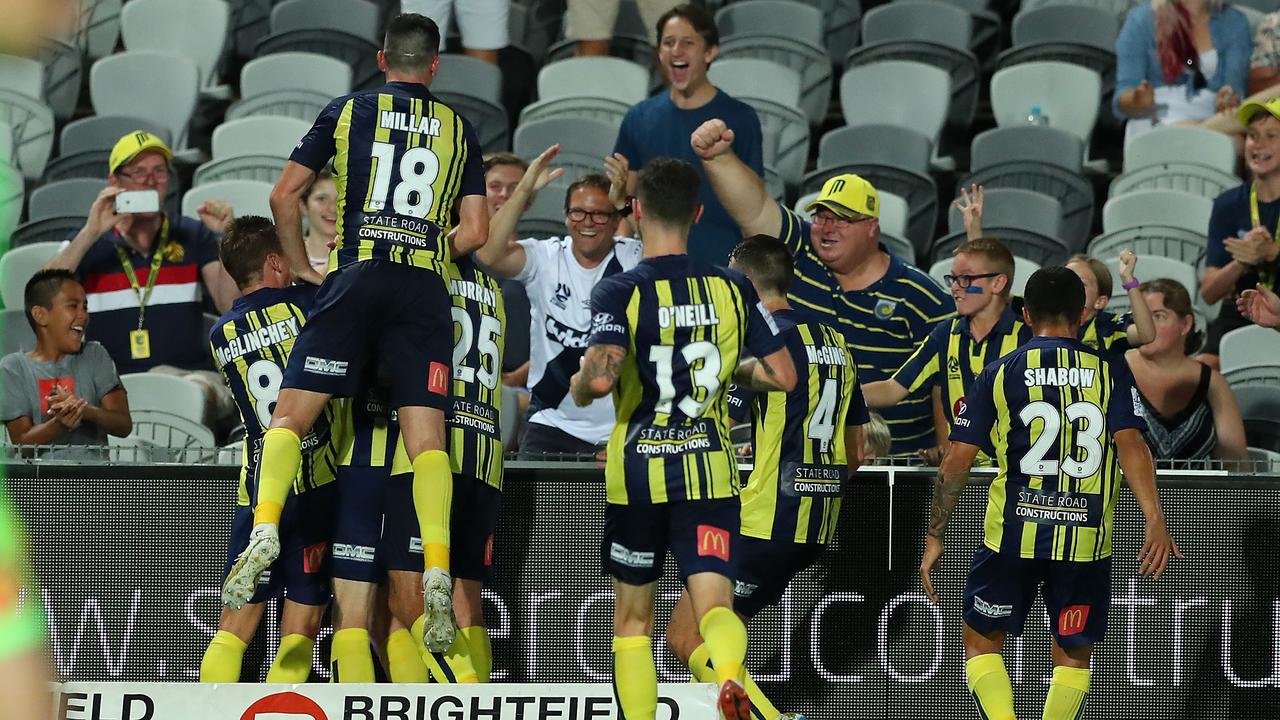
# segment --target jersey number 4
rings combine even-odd
[[[485,388],[492,390],[496,388],[501,370],[500,365],[500,353],[497,341],[502,331],[501,323],[497,318],[487,315],[480,315],[478,334],[470,316],[465,309],[456,306],[451,308],[453,322],[458,330],[452,358],[454,379],[466,383],[470,383],[478,379]],[[479,352],[479,367],[475,368],[464,365],[474,346]]]
[[[1102,434],[1105,428],[1103,413],[1097,405],[1089,402],[1077,402],[1069,404],[1063,413],[1057,405],[1042,401],[1035,401],[1024,407],[1018,417],[1030,429],[1034,420],[1039,419],[1044,424],[1020,463],[1020,471],[1029,476],[1057,475],[1060,471],[1075,478],[1089,478],[1097,473],[1103,459]],[[1061,436],[1063,415],[1071,424],[1081,419],[1085,419],[1085,428],[1072,433],[1069,450],[1065,452],[1066,458],[1060,462],[1046,459],[1046,455],[1057,446],[1056,442]],[[1084,459],[1077,460],[1073,457],[1075,448],[1084,449]]]
[[[433,185],[440,171],[440,161],[433,151],[424,147],[406,149],[399,162],[399,174],[401,181],[391,190],[392,169],[395,162],[396,146],[390,143],[374,142],[372,150],[371,186],[365,209],[366,212],[379,212],[386,208],[389,190],[392,195],[392,210],[398,215],[421,218],[426,217],[434,205]]]
[[[675,348],[670,346],[654,346],[650,348],[649,360],[655,363],[655,378],[659,388],[659,397],[654,409],[658,413],[671,414],[673,405],[688,418],[701,417],[715,397],[720,387],[720,374],[722,363],[718,348],[712,343],[705,341],[695,341],[680,347],[680,353],[691,371],[691,392],[676,401],[676,389],[673,382],[673,363]]]

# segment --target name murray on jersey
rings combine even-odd
[[[297,318],[288,318],[252,331],[241,334],[227,340],[227,347],[215,347],[214,351],[220,365],[225,366],[243,355],[296,338],[300,333],[300,326]]]
[[[451,279],[450,284],[451,295],[476,302],[491,308],[497,306],[497,295],[493,290],[475,282],[465,280]]]

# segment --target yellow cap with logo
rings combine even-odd
[[[1237,117],[1242,125],[1248,126],[1258,112],[1266,112],[1280,120],[1280,96],[1264,102],[1252,101],[1244,103],[1237,112]]]
[[[109,158],[109,174],[113,174],[121,167],[129,163],[142,152],[150,150],[157,151],[164,155],[166,161],[171,161],[173,156],[171,149],[157,136],[145,131],[138,130],[127,134],[120,138],[112,149]]]
[[[878,193],[871,183],[856,174],[848,173],[832,177],[825,182],[818,196],[806,206],[806,212],[812,212],[819,207],[824,207],[843,217],[851,217],[855,215],[878,217],[879,213]]]

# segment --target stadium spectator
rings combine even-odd
[[[1280,95],[1280,12],[1274,12],[1266,15],[1256,28],[1253,37],[1253,48],[1247,82],[1248,97],[1244,101],[1263,103]],[[1244,128],[1236,117],[1237,106],[1221,110],[1200,125],[1205,128],[1225,133],[1237,138],[1244,136]]]
[[[580,56],[608,56],[615,25],[622,0],[567,0],[567,23],[565,37],[576,41],[575,55]],[[677,4],[677,0],[636,0],[645,28],[655,27],[658,17]],[[648,39],[651,44],[655,41],[655,35],[650,34]]]
[[[498,65],[498,51],[509,45],[509,24],[510,0],[414,0],[401,0],[401,12],[421,14],[435,21],[441,30],[440,52],[444,52],[445,39],[448,32],[451,16],[456,12],[457,25],[461,36],[465,54],[492,64]]]
[[[514,191],[490,221],[488,243],[477,252],[477,259],[497,277],[517,280],[525,286],[531,307],[529,388],[531,393],[529,423],[519,445],[524,453],[594,453],[608,438],[615,416],[611,397],[605,396],[584,407],[576,407],[568,393],[570,377],[577,371],[591,328],[590,294],[602,278],[633,268],[640,261],[642,250],[639,240],[615,236],[622,214],[627,211],[625,192],[629,172],[626,160],[616,156],[605,159],[608,175],[588,174],[569,185],[565,197],[565,224],[569,235],[544,239],[516,239],[516,222],[533,195],[564,172],[547,168],[560,146],[548,149],[532,162]]]
[[[1239,103],[1239,92],[1246,90],[1252,44],[1247,17],[1221,0],[1152,0],[1134,7],[1128,14],[1117,41],[1116,88],[1112,106],[1117,115],[1128,119],[1125,137],[1130,137],[1156,126],[1183,123],[1198,123]]]
[[[869,422],[863,426],[864,447],[863,458],[863,464],[873,464],[877,458],[885,458],[889,456],[892,439],[887,425],[878,412],[869,411]]]
[[[711,13],[700,6],[683,4],[667,10],[655,25],[659,36],[658,63],[668,83],[668,90],[634,105],[624,118],[614,150],[627,158],[632,168],[640,169],[657,157],[673,157],[688,160],[702,171],[689,143],[690,134],[702,123],[715,118],[723,120],[735,134],[734,146],[739,158],[758,175],[763,175],[762,132],[759,118],[751,107],[712,85],[706,72],[718,53],[719,35]],[[715,265],[726,265],[730,252],[743,235],[716,196],[703,173],[700,195],[704,211],[691,230],[689,249],[690,256]],[[634,179],[628,193],[634,193]]]
[[[879,240],[879,198],[874,186],[855,174],[842,174],[826,180],[818,197],[807,206],[811,222],[772,200],[762,181],[732,150],[736,134],[717,118],[701,125],[689,139],[719,200],[745,235],[763,234],[778,238],[794,253],[796,281],[791,288],[788,300],[841,329],[858,362],[861,383],[886,379],[904,363],[939,322],[953,315],[954,302],[925,272],[891,255]],[[912,455],[935,444],[932,399],[927,389],[910,394],[904,401],[882,412],[893,433],[893,455]]]
[[[229,203],[209,200],[198,208],[201,222],[180,216],[171,218],[165,212],[115,213],[115,197],[123,192],[151,191],[162,201],[166,195],[171,175],[172,150],[159,138],[142,130],[123,135],[109,155],[108,184],[88,210],[85,225],[45,267],[72,270],[84,285],[93,322],[87,339],[100,341],[121,373],[156,371],[183,376],[203,386],[209,406],[204,418],[211,423],[234,413],[234,402],[218,374],[212,370],[207,341],[203,334],[203,289],[207,289],[218,312],[226,312],[236,296],[236,287],[217,258],[217,237],[234,217]]]
[[[1259,283],[1254,288],[1243,291],[1236,301],[1238,311],[1250,321],[1264,327],[1280,329],[1280,295]]]
[[[1226,191],[1215,199],[1209,222],[1205,268],[1199,291],[1205,301],[1211,304],[1228,297],[1216,318],[1209,325],[1201,360],[1218,367],[1218,348],[1223,334],[1249,323],[1230,298],[1238,293],[1259,283],[1268,288],[1275,289],[1277,262],[1280,252],[1273,233],[1280,220],[1280,98],[1264,103],[1246,103],[1238,113],[1239,120],[1246,128],[1244,160],[1253,180]]]
[[[85,340],[89,318],[85,290],[70,270],[40,270],[27,282],[24,293],[25,314],[37,338],[34,351],[12,353],[0,360],[0,412],[13,445],[106,445],[108,434],[123,438],[132,431],[127,395],[111,359],[101,344]]]
[[[304,193],[301,202],[301,209],[306,222],[306,231],[304,242],[312,267],[321,274],[327,273],[329,262],[330,251],[336,239],[337,201],[337,192],[331,169],[326,168],[319,173],[314,181]]]
[[[1188,356],[1199,346],[1201,332],[1196,329],[1188,291],[1177,281],[1162,278],[1145,282],[1140,286],[1155,319],[1156,336],[1153,341],[1125,355],[1146,412],[1148,429],[1144,434],[1155,458],[1166,460],[1201,460],[1211,458],[1236,461],[1247,459],[1247,446],[1241,414],[1234,395],[1220,372]]]

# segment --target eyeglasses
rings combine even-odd
[[[972,283],[976,280],[992,278],[1002,274],[994,272],[968,275],[964,274],[956,275],[946,274],[943,279],[948,285],[955,284],[962,289],[970,287]]]
[[[815,213],[810,218],[811,225],[822,226],[828,224],[832,224],[838,230],[842,230],[853,225],[873,219],[871,216],[864,216],[857,218],[845,218],[833,214]]]
[[[567,217],[574,222],[581,222],[589,216],[594,224],[603,224],[609,221],[617,215],[616,211],[590,211],[579,208],[570,208],[566,210]]]
[[[149,180],[157,182],[162,182],[168,179],[170,175],[170,171],[168,167],[162,165],[147,171],[138,170],[127,172],[122,170],[117,171],[116,175],[130,181],[140,182]]]

